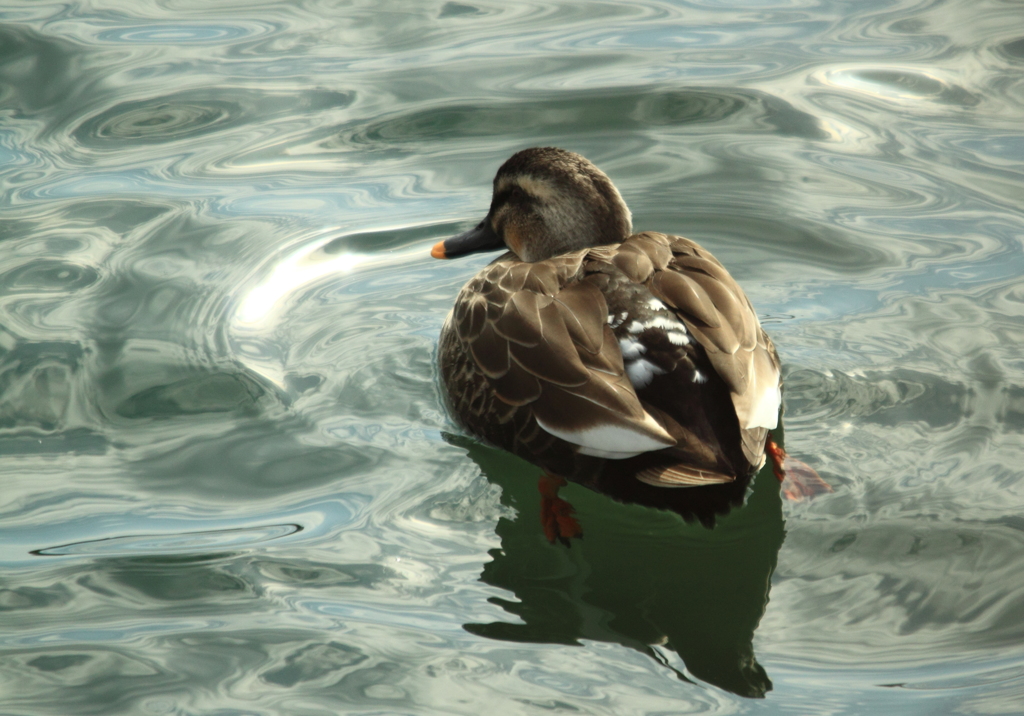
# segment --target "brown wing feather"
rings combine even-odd
[[[657,256],[651,258],[657,266],[664,255],[661,238],[671,252],[671,260],[661,269],[656,271],[647,284],[654,295],[673,308],[705,351],[713,367],[729,387],[741,429],[742,439],[745,456],[755,465],[760,463],[763,453],[764,428],[750,424],[758,415],[762,398],[778,389],[780,376],[778,358],[744,292],[721,264],[707,251],[686,238],[646,233],[642,244],[635,237],[627,240],[645,248],[654,245]]]
[[[713,484],[720,484],[733,482],[735,478],[722,473],[695,468],[680,464],[665,466],[654,466],[643,469],[637,472],[636,477],[642,482],[659,487],[694,487]]]
[[[514,343],[510,344],[510,352],[515,361],[529,372],[544,382],[565,387],[577,387],[585,385],[590,378],[590,373],[579,358],[579,349],[572,340],[570,334],[560,319],[560,314],[553,306],[550,311],[544,310],[544,333],[545,341],[532,347]]]
[[[608,307],[599,289],[578,279],[585,252],[578,252],[532,265],[501,257],[485,271],[486,283],[470,282],[460,296],[454,317],[459,338],[467,345],[474,363],[487,378],[497,398],[508,405],[528,407],[544,425],[568,434],[608,425],[630,431],[666,447],[675,442],[645,410],[627,377],[615,337],[607,324]],[[499,302],[502,310],[495,317],[490,307]]]
[[[740,446],[747,461],[755,466],[762,464],[765,427],[742,427],[757,406],[758,392],[779,384],[779,367],[775,351],[741,289],[713,256],[688,239],[649,232],[632,237],[620,246],[598,247],[527,265],[508,255],[498,259],[465,286],[452,315],[454,335],[466,349],[467,368],[471,365],[485,376],[495,404],[491,409],[503,424],[513,420],[521,433],[539,430],[534,417],[548,429],[570,433],[608,425],[641,434],[655,445],[672,446],[671,432],[679,442],[664,454],[678,455],[676,464],[649,464],[638,471],[638,479],[653,485],[676,487],[732,481],[733,476],[706,468],[720,463],[718,456],[693,453],[705,445],[698,436],[685,437],[687,429],[660,411],[641,402],[628,379],[615,335],[608,324],[608,306],[602,288],[615,270],[644,285],[680,317],[730,391],[740,426]],[[462,401],[489,400],[474,388]],[[542,429],[536,435],[537,444],[555,439]]]
[[[723,318],[722,325],[731,328],[731,335],[738,343],[738,347],[747,350],[752,350],[756,343],[756,318],[743,293],[736,294],[733,287],[738,288],[734,281],[725,282],[720,278],[694,271],[688,278],[701,286],[717,311]]]
[[[671,246],[671,237],[657,232],[641,232],[628,239],[629,243],[635,246],[648,256],[656,268],[663,269],[673,257]]]
[[[707,328],[719,328],[721,324],[720,317],[711,299],[700,285],[680,270],[665,270],[656,272],[651,281],[650,286],[653,292],[660,295],[661,299],[677,310],[691,322]]]
[[[491,323],[498,334],[510,341],[523,346],[534,347],[543,341],[543,326],[540,314],[541,308],[551,303],[552,298],[528,291],[518,291],[509,295],[501,315]]]
[[[492,323],[486,323],[475,339],[468,342],[473,358],[478,366],[488,378],[498,378],[504,375],[508,371],[510,363],[509,343],[494,330]]]
[[[469,294],[464,301],[457,302],[454,311],[455,326],[461,339],[466,340],[475,339],[483,328],[487,313],[487,301],[481,294]]]
[[[654,270],[654,265],[650,258],[637,247],[627,243],[612,257],[612,263],[632,280],[638,283],[645,282]]]
[[[513,361],[507,373],[499,378],[490,380],[490,383],[499,399],[509,405],[520,406],[531,403],[541,396],[541,385],[538,379]]]
[[[554,300],[560,315],[575,344],[583,348],[587,353],[594,354],[598,353],[604,344],[607,313],[607,308],[599,289],[587,282],[579,282],[568,286],[559,292]]]
[[[603,325],[601,344],[598,351],[594,353],[584,352],[580,353],[580,357],[583,362],[590,370],[599,372],[619,380],[625,376],[625,370],[622,355],[612,330],[608,324]]]

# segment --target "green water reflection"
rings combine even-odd
[[[496,529],[502,545],[493,551],[481,579],[511,592],[514,597],[490,599],[525,623],[466,624],[467,631],[502,640],[580,645],[586,640],[613,642],[633,648],[673,668],[682,680],[688,677],[661,654],[659,646],[677,652],[691,675],[744,697],[763,697],[773,684],[753,654],[752,638],[767,603],[771,577],[784,536],[779,484],[769,468],[760,473],[745,507],[721,519],[713,530],[686,523],[673,513],[622,504],[573,485],[562,491],[577,509],[586,534],[568,549],[548,544],[539,526],[540,500],[535,484],[537,470],[475,445],[468,453],[488,478],[502,487],[503,501],[518,511],[517,519],[501,518]]]

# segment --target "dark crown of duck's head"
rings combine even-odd
[[[487,217],[475,228],[435,246],[433,256],[444,257],[506,246],[524,261],[533,262],[585,247],[622,242],[631,232],[631,215],[619,193],[607,176],[582,156],[562,149],[548,147],[526,149],[515,154],[502,165],[495,176],[492,201]]]

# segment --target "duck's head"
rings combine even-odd
[[[469,253],[506,247],[525,262],[535,262],[578,249],[623,241],[631,232],[631,214],[614,185],[604,173],[582,156],[562,149],[548,147],[526,149],[515,154],[502,165],[495,176],[491,207],[483,221],[471,230],[436,244],[430,253],[436,258],[448,258]]]

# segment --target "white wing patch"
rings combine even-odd
[[[636,360],[625,362],[626,373],[635,390],[639,390],[649,385],[655,376],[665,374],[664,370],[648,360],[641,358]]]
[[[618,328],[628,317],[628,314],[625,312],[620,312],[618,315],[612,313],[608,314],[607,323],[614,329]]]
[[[639,341],[627,338],[619,339],[620,351],[624,360],[634,360],[646,353],[646,347]]]
[[[626,326],[627,335],[619,338],[619,345],[626,373],[635,390],[639,390],[648,386],[657,375],[664,375],[666,371],[654,362],[643,357],[647,352],[643,334],[650,330],[660,330],[673,346],[686,346],[691,341],[684,323],[673,316],[663,315],[654,315],[641,320],[632,319]],[[658,299],[652,298],[647,301],[647,307],[656,311],[667,311],[665,305]],[[626,314],[622,313],[617,317],[609,316],[609,322],[613,329],[627,320]]]
[[[675,320],[662,316],[654,316],[642,324],[645,329],[656,328],[660,328],[665,331],[679,331],[680,329],[685,332],[685,327],[681,321]]]
[[[548,425],[538,418],[536,423],[547,432],[579,447],[578,452],[585,455],[614,459],[626,459],[645,452],[662,449],[676,444],[674,439],[649,415],[645,412],[643,426],[661,439],[641,433],[626,426],[609,424],[600,425],[577,431],[561,430]]]
[[[747,388],[743,394],[733,394],[732,398],[741,427],[749,429],[754,428],[762,428],[773,429],[777,427],[781,400],[780,377],[778,368],[765,349],[754,353],[748,374],[749,380]]]
[[[762,427],[769,429],[776,429],[778,422],[778,415],[781,402],[781,392],[777,384],[772,386],[754,388],[760,392],[754,399],[752,408],[748,418],[746,428]]]

